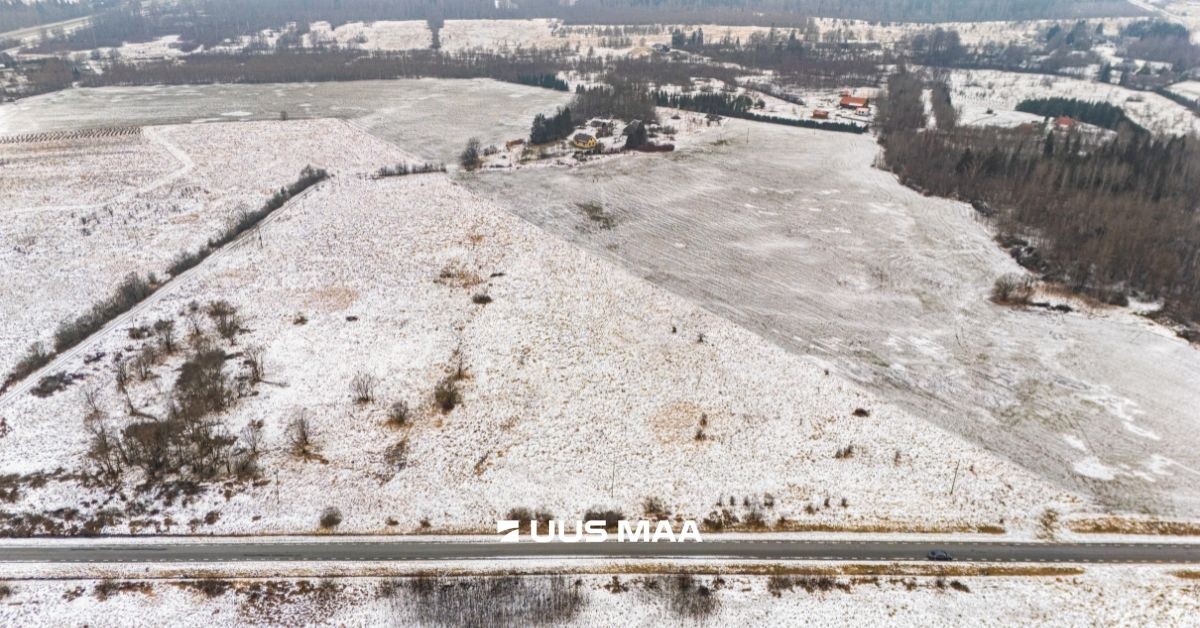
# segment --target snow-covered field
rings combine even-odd
[[[424,520],[436,530],[485,530],[511,508],[525,506],[572,518],[595,506],[640,515],[644,499],[658,497],[674,515],[698,519],[725,508],[740,519],[757,510],[770,525],[785,517],[791,525],[896,529],[967,529],[992,526],[1030,535],[1043,509],[1051,505],[1067,513],[1088,507],[1086,501],[893,407],[745,330],[534,228],[437,174],[378,181],[340,177],[285,209],[253,238],[168,288],[130,324],[179,318],[190,302],[228,301],[240,310],[247,331],[231,347],[263,346],[268,381],[224,419],[234,435],[252,420],[264,421],[263,485],[207,494],[167,507],[143,526],[184,533],[183,523],[216,510],[220,517],[203,532],[299,532],[315,530],[322,509],[334,505],[344,514],[343,532],[416,531]],[[89,365],[73,359],[61,367],[88,377],[49,399],[10,396],[2,410],[10,429],[0,453],[0,471],[17,472],[82,467],[87,443],[80,392],[95,387],[100,405],[118,428],[128,422],[107,361]],[[105,492],[54,479],[43,488],[27,488],[9,511],[46,511],[101,502]],[[299,412],[312,418],[319,461],[293,456],[284,430]],[[161,377],[133,387],[133,404],[153,414],[162,412],[170,365]],[[447,414],[435,407],[432,390],[462,363],[462,404]],[[132,347],[123,329],[89,341],[88,351],[115,355]],[[378,379],[374,403],[354,404],[349,384],[358,372]],[[384,425],[388,406],[397,400],[414,408],[413,426],[397,430]],[[389,447],[407,442],[407,468],[386,461]]]
[[[62,140],[0,143],[0,183],[6,192],[0,201],[5,236],[0,260],[0,371],[6,374],[27,346],[38,340],[49,345],[57,323],[85,312],[95,301],[108,296],[127,272],[155,273],[162,277],[172,259],[184,251],[195,250],[241,211],[256,209],[277,189],[294,181],[307,164],[345,175],[363,173],[407,159],[403,152],[338,120],[310,120],[285,123],[274,122],[148,127],[130,135]]]
[[[677,577],[618,572],[613,575],[569,576],[564,583],[578,603],[533,603],[538,591],[549,591],[549,579],[534,576],[507,582],[488,593],[486,581],[448,578],[440,583],[476,588],[473,609],[447,619],[435,609],[450,609],[451,590],[420,594],[411,579],[357,578],[321,580],[289,578],[113,581],[83,580],[16,581],[6,583],[13,591],[0,602],[0,624],[35,627],[82,623],[92,626],[189,626],[298,625],[329,626],[428,625],[442,620],[454,625],[487,625],[497,621],[521,626],[548,621],[549,609],[560,608],[554,624],[586,626],[734,625],[757,626],[806,625],[839,626],[886,625],[939,626],[1010,625],[1033,626],[1190,626],[1200,612],[1200,583],[1175,576],[1160,567],[1097,567],[1080,575],[1049,577],[965,576],[940,578],[903,576],[795,576],[790,579],[750,575],[692,576],[690,594],[674,597]],[[700,596],[698,587],[706,587],[708,595]]]
[[[1200,81],[1183,81],[1169,86],[1170,91],[1193,100],[1200,101]]]
[[[1123,108],[1128,116],[1135,122],[1154,132],[1188,134],[1200,131],[1200,118],[1183,106],[1155,93],[1134,91],[1120,86],[1103,84],[1085,80],[1057,76],[985,70],[953,70],[948,73],[954,107],[960,108],[964,122],[988,124],[990,117],[985,111],[989,108],[1003,115],[1006,120],[1015,113],[1011,111],[1024,99],[1056,96],[1091,101],[1103,101]]]
[[[1188,518],[1200,515],[1197,409],[1200,405],[1200,353],[1167,330],[1128,310],[1086,308],[1068,316],[995,307],[987,298],[996,277],[1021,270],[995,242],[968,205],[919,195],[871,165],[879,148],[871,138],[726,119],[722,130],[704,133],[701,145],[665,156],[636,156],[568,169],[530,169],[465,177],[465,184],[529,220],[765,336],[782,347],[823,360],[915,414],[1103,502],[1109,508]],[[611,217],[611,229],[596,229],[578,206],[593,203]]]
[[[247,85],[221,85],[72,89],[0,105],[0,135],[124,125],[147,125],[236,120],[278,120],[282,110],[292,119],[333,117],[351,119],[361,128],[400,145],[423,160],[454,162],[469,137],[477,136],[485,145],[527,136],[532,119],[536,113],[550,112],[569,101],[570,94],[546,89],[482,79],[474,80],[413,79],[409,80]]]

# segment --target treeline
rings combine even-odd
[[[534,145],[544,144],[557,141],[569,137],[575,126],[571,110],[568,106],[567,108],[559,108],[554,115],[548,116],[539,113],[535,117],[531,126],[530,143]]]
[[[579,119],[584,120],[597,117],[622,119],[628,121],[637,120],[652,122],[656,120],[656,100],[649,90],[647,83],[625,77],[614,71],[605,78],[608,84],[589,87],[578,86],[570,107]]]
[[[557,0],[524,0],[518,13],[525,17],[559,17],[571,23],[616,24],[673,23],[716,23],[732,25],[791,25],[806,16],[852,19],[880,22],[920,22],[1024,20],[1140,15],[1141,11],[1124,2],[1116,0],[862,0],[848,3],[844,0],[578,0],[573,3],[562,3]]]
[[[708,57],[718,64],[728,64],[771,72],[790,84],[812,87],[833,87],[878,85],[881,79],[880,65],[892,62],[891,55],[878,44],[831,43],[815,41],[808,27],[798,29],[772,29],[765,33],[755,33],[744,41],[726,34],[719,39],[706,37],[702,29],[686,32],[679,30],[672,32],[672,40],[676,47]]]
[[[526,85],[546,88],[561,91],[569,91],[569,86],[567,82],[557,77],[557,75],[550,73],[541,73],[539,74],[521,74],[517,75],[515,82]]]
[[[429,162],[426,163],[416,164],[400,163],[393,166],[384,166],[374,173],[374,178],[384,178],[438,172],[446,172],[445,164]]]
[[[859,134],[864,133],[869,129],[866,125],[838,122],[823,122],[807,119],[788,118],[759,114],[752,111],[755,101],[744,94],[738,95],[722,92],[681,94],[656,90],[652,94],[659,106],[676,108],[690,111],[720,115],[760,122],[805,128]]]
[[[1140,131],[1144,130],[1129,119],[1122,108],[1103,101],[1086,101],[1072,98],[1055,97],[1022,100],[1016,107],[1017,111],[1048,117],[1066,116],[1096,126],[1116,131],[1123,125],[1128,125]]]
[[[287,52],[269,55],[223,54],[194,54],[183,57],[183,62],[167,61],[132,64],[114,62],[101,74],[86,77],[82,82],[88,86],[173,84],[314,82],[430,77],[439,78],[490,78],[512,82],[522,82],[521,77],[553,74],[569,66],[559,53],[543,51],[526,53],[519,56],[472,52],[452,54],[426,50],[390,53],[369,53],[345,51],[313,52]]]
[[[1200,321],[1200,234],[1195,219],[1200,193],[1200,149],[1195,142],[1181,137],[1158,138],[1124,128],[1111,140],[1074,132],[968,127],[931,131],[923,130],[922,79],[904,71],[890,79],[879,117],[886,164],[908,185],[933,194],[963,199],[994,213],[1002,235],[1032,235],[1038,244],[1035,254],[1023,253],[1018,259],[1034,270],[1081,293],[1119,302],[1126,293],[1164,301],[1167,314],[1184,321]]]
[[[0,32],[15,30],[77,18],[87,15],[92,11],[91,2],[86,1],[66,0],[0,0]]]

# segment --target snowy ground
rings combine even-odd
[[[1067,513],[1087,508],[1087,503],[824,372],[822,368],[529,225],[438,174],[377,181],[340,177],[280,212],[253,238],[163,291],[130,324],[180,317],[190,303],[225,299],[240,309],[247,331],[233,347],[263,346],[269,381],[225,418],[232,434],[256,418],[265,422],[264,486],[242,487],[224,496],[213,491],[142,518],[142,529],[186,533],[183,523],[217,510],[220,518],[202,532],[312,532],[323,507],[341,508],[344,532],[416,531],[423,519],[435,530],[490,530],[497,517],[520,505],[574,518],[593,506],[639,514],[645,497],[659,497],[674,515],[699,519],[725,507],[740,519],[756,509],[770,525],[786,516],[790,526],[951,530],[992,526],[1030,533],[1049,504]],[[87,366],[75,358],[60,366],[88,378],[47,399],[8,396],[3,412],[10,429],[0,453],[0,471],[17,472],[81,467],[87,443],[80,392],[93,386],[115,426],[126,424],[108,360]],[[44,488],[26,488],[8,510],[41,512],[63,507],[97,508],[104,492],[53,479]],[[304,411],[315,424],[318,457],[306,460],[291,454],[284,431],[290,419]],[[446,414],[433,406],[432,390],[461,360],[463,405]],[[133,403],[151,413],[161,413],[173,361],[156,377],[133,388]],[[115,355],[135,348],[122,328],[89,342],[87,351]],[[349,382],[360,371],[379,379],[375,402],[359,406],[351,400]],[[401,400],[415,410],[412,428],[385,427],[386,408]],[[385,459],[389,445],[407,442],[409,467],[398,470]],[[488,294],[491,304],[473,303],[477,294]]]
[[[1170,91],[1193,100],[1200,101],[1200,81],[1183,81],[1169,86]]]
[[[475,80],[412,79],[408,80],[297,84],[180,86],[82,89],[71,89],[0,106],[0,135],[121,125],[142,125],[239,120],[277,120],[285,110],[291,119],[326,117],[353,119],[359,127],[403,146],[405,150],[425,160],[454,162],[470,136],[477,136],[485,145],[528,136],[533,115],[550,111],[569,102],[570,94],[546,89],[481,79]]]
[[[1051,96],[1106,102],[1121,107],[1132,120],[1152,131],[1179,134],[1187,134],[1200,131],[1200,118],[1185,107],[1157,94],[1132,90],[1115,85],[1109,85],[1078,79],[1046,75],[984,70],[953,70],[948,73],[953,105],[961,110],[961,117],[965,122],[988,124],[990,116],[986,112],[987,108],[999,113],[1000,123],[1005,125],[1016,116],[1026,115],[1012,111],[1021,100]]]
[[[728,120],[723,133],[705,133],[706,144],[665,156],[638,156],[570,169],[531,169],[466,177],[464,183],[527,219],[759,333],[790,350],[824,360],[916,414],[1075,489],[1092,494],[1111,508],[1187,518],[1200,515],[1197,419],[1200,352],[1131,310],[1085,308],[1071,316],[1010,309],[991,305],[986,296],[997,276],[1020,271],[966,204],[920,196],[871,166],[878,149],[872,138]],[[593,203],[612,217],[613,229],[596,229],[577,207]]]
[[[1200,611],[1200,585],[1197,580],[1180,578],[1159,567],[1099,567],[1078,575],[1046,577],[982,576],[818,576],[696,575],[690,584],[710,590],[705,602],[697,604],[672,603],[676,577],[615,571],[613,575],[568,576],[565,585],[578,593],[578,605],[556,618],[555,624],[587,626],[733,625],[766,626],[814,624],[826,626],[899,625],[956,627],[967,625],[1080,626],[1188,626]],[[415,592],[413,579],[358,578],[318,579],[270,577],[253,579],[42,580],[0,582],[12,590],[0,603],[0,624],[36,627],[84,622],[92,626],[196,626],[213,627],[253,625],[403,626],[438,623],[436,597]],[[538,613],[520,596],[479,592],[474,609],[447,621],[453,625],[485,625],[497,621],[526,625],[546,620],[546,605]],[[528,576],[506,586],[542,592],[550,585],[546,577]],[[448,578],[439,583],[480,588],[485,581]],[[512,614],[497,618],[502,608]]]
[[[0,185],[7,191],[0,201],[5,236],[0,260],[0,371],[6,374],[28,345],[39,340],[49,345],[57,323],[85,312],[95,301],[108,296],[127,272],[165,274],[170,261],[181,252],[195,250],[241,211],[256,209],[278,188],[295,180],[304,166],[323,167],[340,174],[365,173],[406,159],[403,152],[336,119],[287,122],[252,122],[222,125],[150,127],[129,135],[61,140],[0,143]]]

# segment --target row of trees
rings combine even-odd
[[[656,91],[652,93],[659,106],[670,107],[699,112],[735,117],[754,121],[798,127],[861,134],[868,130],[867,126],[850,123],[836,122],[822,122],[806,119],[786,118],[754,113],[755,101],[746,95],[727,92],[694,93],[684,94],[660,91]]]
[[[1074,131],[959,127],[926,131],[921,94],[925,81],[911,72],[902,72],[891,78],[879,115],[886,164],[907,184],[935,194],[960,198],[994,210],[1001,233],[1034,235],[1047,276],[1083,293],[1107,298],[1115,292],[1130,292],[1165,301],[1168,313],[1183,320],[1200,321],[1200,230],[1196,229],[1195,212],[1200,203],[1200,188],[1191,182],[1200,179],[1200,149],[1195,142],[1181,137],[1157,138],[1124,126],[1112,140]]]
[[[446,78],[491,78],[513,82],[523,82],[522,77],[553,75],[569,65],[560,53],[544,51],[520,54],[464,53],[451,54],[425,50],[389,53],[369,53],[342,51],[318,52],[289,52],[267,55],[223,54],[195,54],[184,57],[182,63],[167,61],[132,64],[115,62],[102,73],[85,77],[83,83],[89,86],[118,85],[236,83],[254,83],[363,80],[427,77]]]

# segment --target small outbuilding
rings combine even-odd
[[[811,116],[814,119],[825,120],[829,119],[830,115],[829,111],[822,109],[814,109]]]

